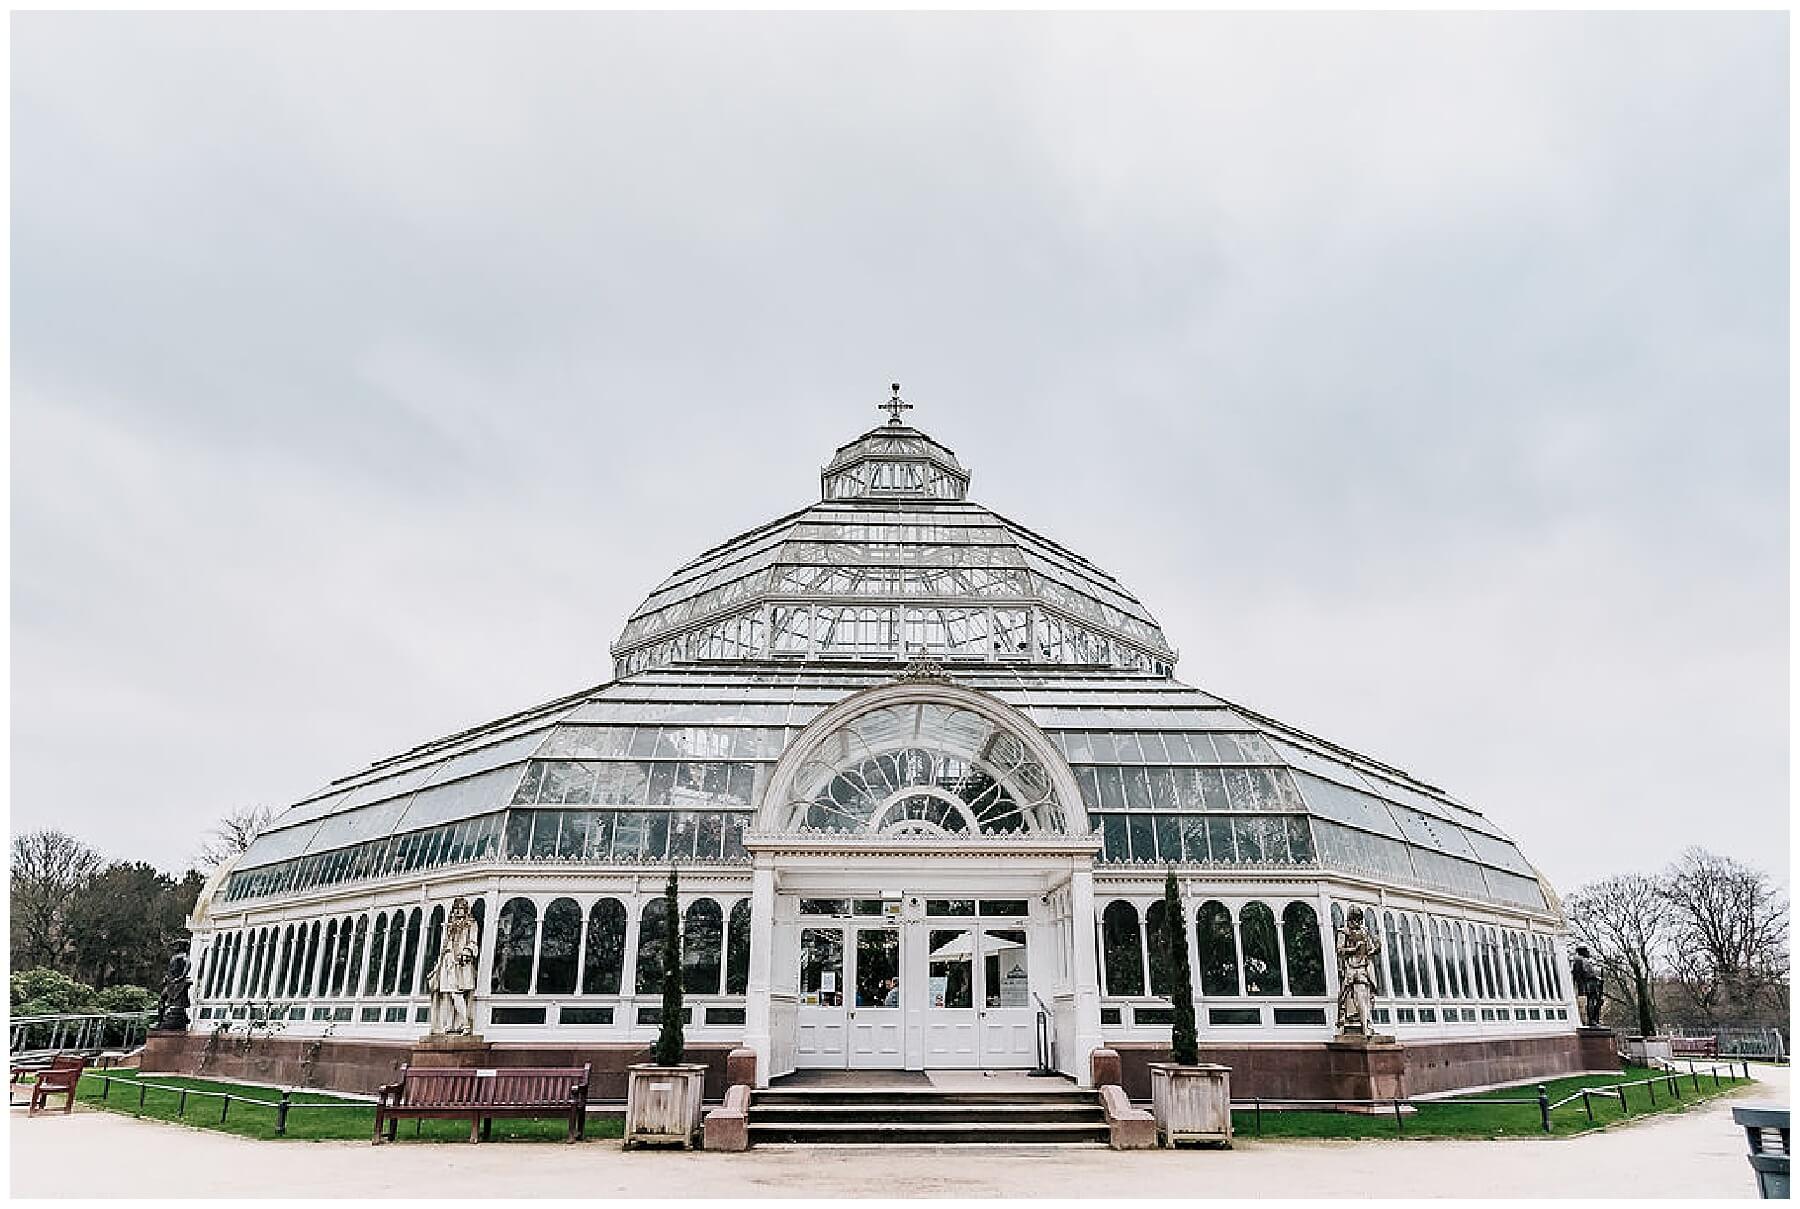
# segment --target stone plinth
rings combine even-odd
[[[756,1086],[757,1066],[757,1055],[754,1049],[742,1047],[731,1050],[727,1055],[725,1063],[725,1082],[728,1089],[733,1086],[741,1085],[752,1087]]]
[[[492,1046],[478,1034],[460,1035],[429,1035],[414,1044],[410,1066],[420,1069],[469,1069],[493,1067]]]
[[[1619,1071],[1623,1069],[1618,1050],[1618,1036],[1614,1029],[1584,1027],[1577,1029],[1579,1052],[1584,1071]]]
[[[1392,1037],[1343,1035],[1325,1044],[1327,1082],[1331,1089],[1329,1099],[1351,1100],[1404,1099],[1408,1096],[1406,1051]]]
[[[1090,1053],[1090,1073],[1092,1085],[1097,1088],[1109,1085],[1121,1085],[1123,1081],[1123,1070],[1121,1057],[1118,1051],[1110,1048],[1097,1048]]]

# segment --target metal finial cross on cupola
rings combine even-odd
[[[881,410],[887,410],[890,414],[890,425],[901,425],[901,413],[906,410],[911,410],[913,405],[904,402],[900,396],[900,383],[891,383],[892,398],[877,407]]]

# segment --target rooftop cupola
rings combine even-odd
[[[950,450],[921,431],[902,422],[901,413],[913,407],[899,397],[899,383],[892,384],[893,397],[878,408],[888,411],[891,419],[838,449],[822,473],[822,498],[826,500],[868,498],[875,499],[960,500],[966,498],[970,476]]]

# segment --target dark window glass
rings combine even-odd
[[[612,1024],[614,1012],[613,1007],[575,1007],[565,1006],[559,1010],[559,1023],[567,1025],[581,1025]]]
[[[1317,916],[1312,906],[1304,901],[1293,901],[1284,910],[1282,920],[1290,993],[1296,995],[1322,995],[1326,992],[1323,949]]]
[[[1258,1025],[1262,1022],[1260,1010],[1255,1008],[1209,1008],[1208,1023],[1214,1025]]]
[[[727,947],[725,981],[725,994],[746,994],[751,940],[751,909],[749,899],[744,899],[735,904],[730,913],[727,932]]]
[[[352,996],[356,994],[357,982],[362,972],[364,951],[368,932],[368,916],[364,914],[356,919],[351,950],[348,957],[345,993]]]
[[[389,920],[386,915],[377,915],[370,941],[370,951],[366,973],[363,980],[363,996],[372,996],[379,993],[381,971],[385,958],[385,950]]]
[[[976,915],[976,900],[949,900],[935,899],[926,901],[926,912],[928,916],[938,916],[961,917]]]
[[[1157,846],[1160,860],[1164,863],[1175,863],[1184,860],[1181,838],[1181,821],[1177,815],[1159,814],[1154,817]]]
[[[577,956],[583,919],[581,909],[574,899],[563,897],[553,901],[545,910],[539,947],[536,991],[540,994],[569,994],[575,991]]]
[[[1124,863],[1130,860],[1129,834],[1125,815],[1108,814],[1101,817],[1103,848],[1102,860],[1114,863]]]
[[[387,943],[382,972],[381,991],[383,995],[394,994],[397,984],[404,940],[405,914],[397,909],[390,917]]]
[[[547,1011],[544,1007],[497,1006],[491,1010],[490,1019],[494,1025],[510,1025],[541,1024],[545,1023]]]
[[[1029,914],[1029,904],[1027,900],[979,900],[979,913],[984,916],[1025,916]]]
[[[965,928],[953,929],[935,929],[928,932],[928,972],[932,1007],[966,1009],[974,1007],[972,948],[974,932]]]
[[[1281,995],[1283,991],[1280,964],[1279,941],[1273,912],[1264,902],[1254,901],[1245,905],[1240,914],[1246,993],[1254,995]]]
[[[686,910],[682,951],[683,989],[691,994],[718,994],[720,989],[723,931],[722,911],[717,902],[709,898],[698,898]]]
[[[1418,963],[1413,944],[1413,931],[1410,920],[1403,914],[1396,918],[1400,946],[1401,962],[1406,993],[1409,997],[1417,997],[1419,993]]]
[[[1240,993],[1238,982],[1238,958],[1235,931],[1229,909],[1217,900],[1209,900],[1201,905],[1196,914],[1196,930],[1202,993],[1206,996],[1234,996]]]
[[[1138,1006],[1133,1009],[1134,1024],[1139,1026],[1150,1025],[1171,1025],[1173,1021],[1174,1007],[1160,1007]]]
[[[1404,980],[1401,950],[1393,914],[1389,912],[1383,912],[1385,928],[1389,975],[1389,983],[1393,996],[1403,994]]]
[[[581,988],[583,994],[618,994],[621,986],[627,923],[625,908],[618,899],[603,898],[596,901],[590,909]]]
[[[504,854],[507,859],[524,859],[529,849],[533,811],[515,810],[508,814],[505,832]]]
[[[1174,996],[1173,954],[1170,949],[1172,938],[1166,900],[1158,899],[1150,904],[1145,911],[1145,935],[1148,951],[1150,994],[1166,997]],[[1136,1017],[1141,1023],[1143,1019],[1141,1011]]]
[[[415,972],[419,953],[422,913],[420,908],[415,907],[411,910],[406,926],[404,947],[400,963],[396,989],[400,995],[412,994],[415,978]]]
[[[663,988],[663,945],[668,923],[665,899],[659,895],[645,903],[641,915],[636,960],[635,986],[637,994],[660,994]]]
[[[1320,1008],[1284,1008],[1276,1007],[1274,1011],[1274,1024],[1279,1025],[1323,1025],[1327,1023],[1325,1011]]]
[[[1102,940],[1106,993],[1113,996],[1134,996],[1144,994],[1145,987],[1142,948],[1137,911],[1133,904],[1124,900],[1114,900],[1105,907],[1102,918]]]
[[[537,910],[535,903],[528,898],[516,897],[504,903],[499,916],[492,984],[492,992],[500,994],[522,994],[530,991],[532,962],[536,940]]]
[[[441,904],[434,907],[425,930],[424,941],[424,952],[420,967],[422,971],[420,991],[424,992],[430,989],[422,980],[430,974],[438,959],[445,920],[445,907]]]
[[[1130,837],[1132,858],[1134,862],[1148,862],[1153,864],[1156,860],[1153,817],[1146,814],[1127,815]]]
[[[739,1007],[708,1006],[705,1011],[705,1024],[710,1025],[744,1025],[746,1018],[746,1008]]]

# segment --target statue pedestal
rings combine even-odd
[[[1617,1032],[1611,1029],[1582,1026],[1576,1030],[1582,1069],[1589,1071],[1617,1072],[1624,1068],[1620,1057]]]
[[[477,1034],[449,1035],[432,1034],[414,1043],[411,1056],[411,1065],[423,1069],[469,1069],[491,1066],[492,1046]]]
[[[1389,1100],[1406,1098],[1405,1051],[1390,1035],[1341,1034],[1326,1044],[1331,1098],[1347,1100]],[[1361,1111],[1384,1111],[1378,1105]]]

